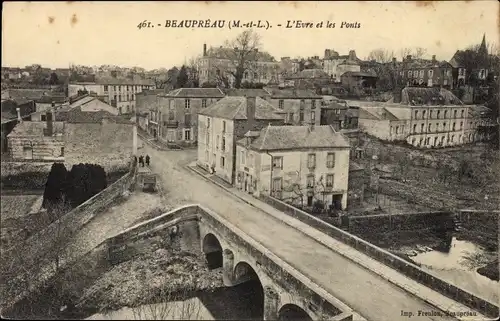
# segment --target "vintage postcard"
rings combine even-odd
[[[500,2],[486,1],[132,1],[4,2],[2,14],[1,122],[1,204],[0,315],[8,319],[169,320],[293,320],[397,321],[402,320],[495,320],[499,315],[500,120],[499,115],[500,61]]]

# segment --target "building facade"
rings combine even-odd
[[[400,73],[406,86],[425,87],[442,87],[450,89],[453,89],[453,66],[449,63],[445,61],[437,61],[435,55],[432,58],[432,60],[417,59],[412,59],[412,55],[408,55],[403,61]]]
[[[318,95],[311,91],[299,89],[271,89],[270,91],[269,101],[284,117],[286,123],[292,125],[303,125],[312,123],[319,125],[320,123],[322,96]]]
[[[199,80],[199,85],[201,86],[206,83],[217,84],[223,83],[223,78],[227,79],[229,87],[233,87],[235,81],[232,73],[236,71],[236,66],[238,66],[238,56],[234,49],[221,47],[217,48],[208,48],[204,43],[203,50],[203,55],[197,61],[197,73]],[[247,55],[242,82],[259,83],[267,84],[270,83],[278,83],[280,68],[280,63],[276,60],[269,53],[256,51],[252,54]]]
[[[329,49],[325,50],[325,55],[323,63],[323,71],[328,74],[331,78],[333,82],[340,83],[341,81],[341,76],[346,72],[361,72],[360,59],[358,59],[354,50],[350,50],[348,55],[340,55],[336,52]]]
[[[257,195],[266,194],[295,205],[312,206],[318,201],[326,208],[331,205],[337,209],[346,209],[347,205],[348,178],[349,168],[349,143],[343,135],[337,132],[330,126],[310,126],[268,126],[259,132],[248,132],[246,136],[238,141],[236,151],[237,174],[236,187],[242,190]]]
[[[152,90],[156,88],[152,80],[135,80],[110,78],[112,79],[99,79],[95,82],[81,82],[68,84],[68,96],[73,97],[78,96],[80,92],[87,92],[90,94],[94,94],[105,102],[116,108],[120,114],[125,114],[134,112],[136,105],[136,95],[145,90]]]
[[[181,88],[172,91],[167,94],[160,94],[157,98],[157,112],[153,111],[149,122],[153,127],[156,123],[157,128],[158,138],[164,142],[188,145],[194,144],[197,140],[198,122],[198,112],[210,106],[224,97],[224,93],[219,88]]]
[[[236,163],[235,159],[236,147],[236,141],[241,138],[249,131],[257,131],[270,124],[279,125],[283,125],[283,117],[275,113],[278,111],[267,101],[259,97],[243,97],[233,96],[224,98],[207,108],[200,111],[198,117],[198,164],[220,177],[232,185],[235,179]]]

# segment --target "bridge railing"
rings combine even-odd
[[[472,294],[435,276],[430,274],[414,264],[410,263],[395,255],[360,238],[323,221],[303,211],[272,197],[265,195],[261,195],[262,200],[279,210],[289,215],[350,246],[409,277],[450,298],[489,317],[497,317],[499,313],[499,307],[485,299]]]

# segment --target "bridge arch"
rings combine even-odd
[[[278,320],[283,321],[289,320],[312,321],[312,319],[306,311],[297,305],[293,304],[284,304],[286,305],[282,306],[278,313]]]
[[[207,233],[203,239],[202,246],[202,250],[205,255],[208,265],[209,269],[214,269],[223,267],[223,250],[220,242],[218,238],[212,233]]]
[[[248,263],[244,261],[241,261],[235,265],[233,274],[234,286],[240,288],[239,293],[244,294],[240,296],[248,302],[244,303],[247,305],[250,315],[248,316],[252,319],[256,319],[263,320],[264,316],[264,290],[262,282],[254,268]]]

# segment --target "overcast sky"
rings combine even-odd
[[[82,3],[48,2],[43,3],[3,2],[2,19],[2,66],[23,66],[36,63],[49,67],[66,67],[71,63],[87,65],[113,64],[123,66],[138,66],[150,69],[179,65],[191,57],[201,54],[204,42],[209,46],[219,46],[227,39],[232,39],[244,29],[223,29],[203,28],[191,29],[162,27],[167,19],[196,19],[258,21],[268,21],[274,28],[257,30],[262,39],[262,50],[266,50],[278,59],[283,56],[323,56],[325,48],[333,48],[341,54],[347,54],[350,49],[355,49],[358,57],[365,58],[372,49],[382,47],[399,53],[400,48],[419,46],[426,48],[429,55],[435,54],[439,59],[449,60],[456,50],[480,42],[484,32],[488,41],[498,43],[498,29],[499,3],[494,0],[463,2],[454,1],[437,3],[425,6],[414,2],[281,2],[181,2],[88,2]],[[315,23],[328,20],[337,24],[335,29],[285,29],[287,20],[299,20]],[[352,23],[358,22],[361,28],[351,29],[339,28],[342,21]],[[138,30],[137,25],[144,20],[151,21],[156,27]]]

